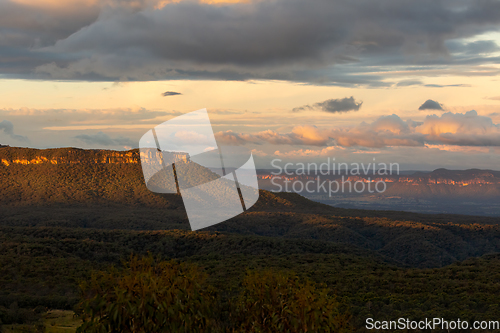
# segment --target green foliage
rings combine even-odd
[[[243,332],[259,332],[263,333],[286,332],[350,332],[349,315],[339,313],[339,303],[330,296],[327,288],[317,288],[314,283],[307,280],[302,284],[298,277],[292,273],[282,272],[268,269],[260,271],[249,271],[243,281],[243,288],[238,300],[237,310],[239,321],[238,331]]]
[[[165,262],[155,259],[151,256],[143,258],[132,256],[130,262],[126,263],[123,269],[113,269],[108,272],[94,272],[90,281],[81,285],[82,299],[78,306],[78,311],[82,316],[84,323],[76,332],[122,332],[126,333],[173,332],[205,332],[210,324],[212,297],[204,285],[205,277],[195,266],[174,261]]]
[[[15,301],[26,315],[38,305],[54,309],[72,309],[79,299],[78,281],[90,279],[92,270],[107,270],[112,264],[119,265],[121,258],[129,258],[131,253],[147,255],[148,251],[168,259],[173,258],[185,263],[194,263],[207,273],[206,282],[214,287],[222,302],[239,293],[246,270],[274,269],[279,270],[293,270],[302,279],[308,279],[319,284],[324,284],[340,298],[342,304],[348,304],[353,318],[352,323],[357,330],[362,328],[367,317],[396,319],[401,317],[417,319],[439,317],[451,320],[458,318],[473,320],[497,320],[500,316],[498,301],[500,294],[500,255],[490,255],[479,258],[473,258],[440,268],[409,268],[387,263],[379,254],[351,246],[325,241],[237,235],[213,232],[106,230],[78,228],[28,228],[0,227],[0,313]],[[222,306],[215,320],[226,321],[231,307]],[[228,329],[237,327],[235,322],[228,321]],[[19,323],[25,322],[22,315]]]
[[[326,241],[238,235],[213,232],[106,230],[78,228],[0,227],[0,314],[8,310],[13,302],[17,302],[22,316],[17,317],[20,324],[36,306],[70,310],[79,300],[78,281],[90,279],[92,270],[106,270],[113,264],[120,264],[120,258],[129,258],[131,253],[144,256],[149,252],[184,262],[196,263],[207,274],[206,283],[212,285],[219,296],[221,302],[225,302],[240,292],[246,270],[293,270],[302,279],[308,279],[319,284],[324,284],[340,298],[342,304],[348,304],[353,318],[352,323],[356,329],[361,330],[367,317],[396,319],[401,317],[416,319],[440,317],[450,320],[458,318],[470,320],[497,320],[500,316],[498,301],[500,294],[500,255],[490,255],[479,258],[473,258],[440,268],[409,268],[387,263],[379,254],[351,246]],[[221,304],[213,308],[221,314],[216,314],[215,319],[221,322],[227,321],[227,332],[236,327],[237,321],[228,320],[231,307]]]
[[[233,296],[227,298],[227,288],[215,289],[207,283],[205,274],[195,265],[173,261],[161,261],[150,256],[144,257],[132,256],[129,262],[125,262],[122,269],[112,267],[106,271],[94,271],[90,280],[81,284],[82,299],[77,307],[77,312],[83,320],[83,324],[78,328],[77,332],[229,332],[237,333],[250,332],[270,333],[290,332],[351,332],[350,318],[347,313],[341,313],[339,304],[326,287],[318,286],[309,280],[301,281],[298,276],[291,272],[273,269],[249,271],[238,289],[233,291]]]

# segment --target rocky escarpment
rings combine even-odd
[[[38,164],[51,164],[55,165],[60,164],[140,164],[140,159],[139,149],[135,149],[127,151],[117,151],[97,149],[62,148],[52,149],[43,149],[17,148],[5,146],[0,146],[0,165],[8,166],[15,164],[25,165]],[[151,159],[153,156],[146,156],[146,159]],[[187,158],[181,155],[181,161]]]
[[[0,163],[7,166],[14,164],[28,165],[33,164],[100,164],[104,163],[111,164],[123,163],[128,164],[136,164],[141,162],[138,149],[127,151],[93,150],[87,150],[75,148],[40,149],[4,147],[0,149]]]

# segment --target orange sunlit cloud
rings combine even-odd
[[[426,148],[432,149],[436,149],[442,151],[456,152],[467,153],[488,153],[492,150],[491,149],[490,147],[474,147],[464,146],[442,145],[438,145],[426,144]]]

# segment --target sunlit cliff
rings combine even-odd
[[[0,147],[0,161],[1,165],[9,166],[15,164],[25,165],[38,164],[51,164],[55,165],[60,164],[140,164],[140,159],[139,150],[137,149],[126,151],[98,150],[87,150],[75,148],[43,149],[43,150],[24,148]],[[179,159],[186,160],[184,155],[180,154]],[[153,156],[147,156],[147,159],[151,159]]]

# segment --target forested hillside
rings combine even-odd
[[[416,267],[438,267],[473,256],[479,256],[500,251],[500,227],[497,218],[444,215],[430,215],[383,211],[369,211],[340,209],[312,202],[295,194],[287,193],[274,193],[262,191],[259,202],[247,212],[228,221],[212,227],[207,230],[243,234],[290,238],[315,239],[353,245],[380,253],[401,263]],[[1,226],[44,226],[147,230],[189,229],[181,197],[175,194],[156,194],[149,191],[144,184],[140,163],[99,163],[84,150],[64,150],[68,155],[55,151],[48,158],[56,157],[68,163],[53,164],[49,163],[0,165],[1,178],[2,208]],[[109,152],[110,156],[119,159],[132,153],[126,152]],[[0,152],[10,150],[9,155],[22,155],[11,148],[2,148]],[[196,178],[196,172],[206,172],[202,169],[194,168],[190,178]],[[99,162],[110,158],[98,152]],[[208,177],[203,173],[199,177]]]
[[[416,319],[435,316],[470,319],[499,319],[500,315],[497,304],[500,291],[500,221],[494,218],[453,215],[431,215],[386,211],[366,211],[335,208],[310,201],[296,194],[261,191],[259,201],[246,213],[199,232],[191,232],[181,197],[176,194],[154,194],[144,185],[140,163],[123,160],[119,163],[109,162],[105,152],[91,153],[80,150],[56,150],[49,156],[45,151],[38,154],[48,159],[38,163],[15,163],[16,160],[37,160],[36,153],[19,151],[14,148],[0,148],[0,160],[10,158],[10,163],[0,163],[0,319],[5,324],[19,322],[29,323],[47,308],[71,309],[79,302],[78,283],[89,278],[92,269],[107,270],[112,264],[118,265],[132,254],[143,255],[152,254],[195,264],[208,275],[208,282],[221,292],[231,287],[237,294],[247,269],[275,269],[295,272],[299,276],[327,286],[342,302],[352,315],[354,328],[362,331],[365,317],[398,318],[402,315]],[[120,159],[129,152],[109,152],[115,158]],[[57,157],[64,164],[47,162]]]

